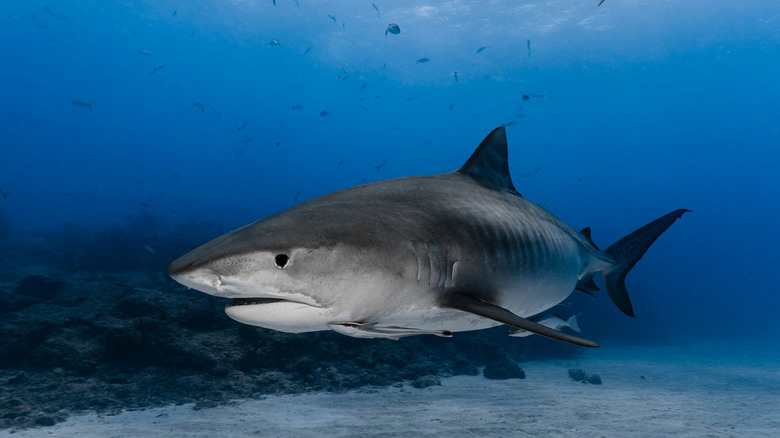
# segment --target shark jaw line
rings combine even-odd
[[[311,303],[279,298],[233,298],[225,308],[226,314],[232,319],[242,323],[289,333],[297,333],[328,330],[327,322],[331,319],[330,308]]]
[[[285,298],[273,297],[254,297],[252,298],[233,298],[226,306],[226,308],[241,306],[259,306],[278,303],[287,303],[300,304],[321,309],[323,307],[311,301],[297,300]]]
[[[231,299],[226,308],[238,306],[262,306],[279,303],[286,303],[306,306],[316,308],[323,308],[323,306],[314,299],[302,293],[282,290],[272,286],[260,287],[255,286],[248,290],[250,288],[237,288],[223,296]]]

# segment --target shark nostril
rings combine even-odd
[[[287,255],[283,254],[279,254],[275,256],[274,261],[276,267],[283,270],[289,261],[289,257]]]
[[[223,284],[221,276],[219,274],[215,274],[215,278],[213,280],[213,287],[217,290],[219,290]]]

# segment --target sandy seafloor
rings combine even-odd
[[[462,376],[442,379],[442,385],[418,390],[408,385],[383,388],[367,388],[339,394],[313,393],[298,395],[268,396],[263,399],[237,402],[233,405],[195,410],[186,405],[123,412],[117,415],[79,415],[55,426],[17,431],[0,431],[0,437],[157,437],[272,436],[277,437],[342,436],[378,437],[389,436],[439,436],[632,437],[672,436],[681,437],[780,437],[780,347],[769,344],[712,344],[683,347],[604,347],[590,351],[580,360],[528,362],[523,364],[527,379],[489,380],[481,376]],[[568,378],[568,369],[581,368],[589,374],[598,373],[604,381],[602,385],[578,383]]]

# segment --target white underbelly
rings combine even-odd
[[[499,322],[466,312],[452,309],[440,308],[429,309],[399,313],[382,318],[377,323],[376,325],[408,328],[429,331],[443,331],[458,332],[484,329],[502,325]]]

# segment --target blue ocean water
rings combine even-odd
[[[173,245],[181,224],[213,224],[203,241],[311,198],[357,184],[401,176],[447,172],[458,168],[493,127],[507,125],[511,170],[517,190],[577,229],[591,225],[595,242],[603,247],[654,218],[680,207],[693,210],[660,238],[627,278],[637,318],[623,316],[606,297],[572,296],[572,308],[582,313],[583,335],[601,342],[684,342],[694,339],[735,339],[768,337],[778,333],[775,252],[779,245],[780,183],[776,170],[780,157],[780,8],[775,1],[604,1],[494,1],[490,2],[344,1],[103,1],[10,1],[0,18],[0,91],[0,189],[11,194],[0,200],[0,215],[7,233],[71,237],[68,246],[106,229],[151,228],[123,243],[133,247],[130,256],[179,255]],[[385,33],[390,23],[399,25],[400,34]],[[155,263],[163,271],[170,258]]]

